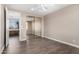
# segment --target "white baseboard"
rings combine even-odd
[[[79,48],[79,46],[75,44],[70,43],[63,41],[52,38],[45,36],[44,37],[51,40],[52,40],[65,44],[78,48]]]
[[[0,52],[1,55],[4,49],[4,45]]]
[[[34,34],[34,35],[38,36],[42,36],[40,35]]]

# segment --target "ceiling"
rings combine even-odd
[[[27,12],[32,14],[37,15],[43,16],[48,14],[52,12],[54,12],[58,10],[67,6],[70,6],[67,4],[6,4],[7,8],[11,10],[21,11],[22,12],[27,13]]]

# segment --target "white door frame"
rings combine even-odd
[[[6,13],[6,48],[8,46],[9,42],[9,22],[8,15],[8,11],[7,7],[5,7]]]

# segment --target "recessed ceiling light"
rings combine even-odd
[[[34,11],[34,8],[31,8],[31,11]]]

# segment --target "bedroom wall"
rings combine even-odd
[[[1,5],[0,3],[0,52],[1,54],[4,48],[4,5]]]
[[[73,5],[69,6],[60,10],[53,13],[49,14],[45,16],[44,17],[44,36],[48,38],[50,38],[54,40],[55,39],[56,40],[65,42],[71,44],[78,46],[79,46],[79,5]]]

